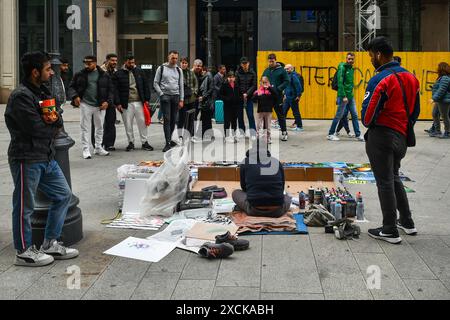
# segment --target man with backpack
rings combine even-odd
[[[194,130],[195,110],[192,116],[189,111],[195,109],[196,96],[198,92],[198,87],[199,87],[197,78],[193,71],[189,70],[189,59],[186,57],[182,58],[180,63],[183,74],[184,103],[184,107],[179,111],[178,125],[177,123],[178,130],[183,129],[183,128],[189,131],[191,138],[194,134]],[[179,134],[182,137],[181,131]]]
[[[353,65],[355,61],[355,54],[350,52],[347,54],[345,63],[340,63],[332,83],[332,89],[337,90],[338,94],[337,101],[336,103],[338,107],[330,129],[328,134],[327,139],[331,141],[340,141],[336,133],[338,124],[343,117],[347,108],[351,114],[352,118],[352,122],[356,138],[359,141],[364,141],[364,139],[361,135],[353,92],[354,86],[354,70]]]
[[[166,144],[162,152],[166,152],[178,144],[172,140],[172,134],[175,130],[175,126],[178,116],[178,110],[184,108],[184,86],[183,73],[177,64],[179,55],[177,51],[169,51],[168,62],[162,65],[157,69],[154,80],[154,87],[160,98],[161,109],[164,117],[164,132]]]
[[[288,63],[285,67],[289,77],[289,86],[285,90],[284,100],[283,107],[283,112],[286,117],[290,107],[292,109],[295,119],[296,126],[293,129],[293,131],[302,132],[303,128],[302,121],[299,109],[299,103],[301,96],[303,92],[303,88],[298,77],[297,76],[292,65]]]

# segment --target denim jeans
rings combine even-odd
[[[244,131],[246,130],[244,119],[244,109],[245,109],[247,116],[247,117],[249,124],[250,129],[256,130],[256,126],[254,114],[254,107],[253,103],[250,98],[243,104],[243,108],[240,109],[239,112],[238,116],[239,128],[240,129]]]
[[[274,107],[274,110],[276,113],[281,132],[285,132],[287,131],[286,124],[286,119],[285,115],[283,111],[283,107],[282,103],[278,103],[278,101]]]
[[[329,135],[332,135],[336,133],[337,126],[344,115],[346,107],[348,107],[350,114],[351,112],[353,126],[356,137],[359,137],[361,134],[359,126],[358,117],[354,98],[350,99],[349,99],[347,104],[344,103],[342,98],[338,98],[337,103],[338,107],[330,129],[329,131]]]
[[[175,128],[178,118],[178,110],[180,99],[179,95],[172,95],[174,96],[164,95],[160,97],[160,101],[162,113],[164,118],[164,123],[163,125],[166,144],[170,144],[172,137],[172,133],[174,132]]]
[[[405,136],[396,131],[386,127],[375,127],[369,129],[366,135],[366,150],[376,181],[381,209],[383,217],[383,233],[390,233],[396,230],[397,209],[399,211],[401,224],[407,227],[414,227],[408,200],[403,184],[399,176],[399,171],[401,164],[401,160],[405,157],[407,149]]]
[[[286,98],[286,99],[283,105],[283,111],[286,118],[287,114],[290,108],[292,108],[293,113],[295,120],[295,122],[298,128],[302,128],[303,127],[301,115],[299,109],[299,103],[300,102],[295,99],[291,98]]]
[[[48,212],[48,218],[45,231],[45,239],[51,240],[60,238],[62,229],[72,195],[72,193],[63,173],[56,161],[53,160],[49,162],[31,163],[10,161],[10,169],[13,179],[15,188],[13,192],[13,236],[15,249],[20,252],[29,248],[32,244],[32,238],[31,215],[33,214],[35,204],[34,200],[38,189],[46,195],[52,202]]]
[[[347,133],[350,133],[350,127],[349,129],[348,119],[349,109],[350,108],[346,107],[342,118],[341,119],[337,127],[337,128],[336,132],[339,133],[343,127],[345,129]]]

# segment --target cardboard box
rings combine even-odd
[[[285,168],[285,187],[286,191],[292,194],[297,194],[301,191],[307,193],[309,187],[318,188],[328,187],[330,189],[335,188],[333,168]],[[198,179],[191,190],[195,191],[199,191],[203,188],[213,185],[217,185],[225,188],[229,197],[231,197],[232,191],[240,188],[240,173],[239,168],[233,167],[200,167],[198,170]]]
[[[285,176],[285,181],[315,181],[334,182],[334,177],[333,168],[284,168]],[[240,181],[240,172],[238,167],[200,167],[198,170],[198,181]]]

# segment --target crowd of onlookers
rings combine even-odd
[[[227,70],[226,65],[219,65],[214,74],[211,68],[206,68],[200,59],[196,59],[190,69],[188,57],[180,58],[178,52],[170,51],[167,62],[157,68],[153,83],[150,83],[149,77],[137,66],[133,56],[127,56],[123,64],[119,67],[117,54],[108,54],[104,63],[100,67],[95,56],[87,56],[84,60],[85,68],[74,75],[70,81],[67,76],[69,67],[67,60],[62,59],[60,68],[62,80],[66,88],[67,97],[74,106],[80,108],[81,116],[81,142],[83,146],[83,157],[87,159],[91,158],[91,142],[97,155],[106,155],[115,150],[116,124],[121,121],[116,118],[116,110],[121,113],[128,141],[127,151],[135,150],[134,121],[138,128],[142,149],[152,151],[153,147],[149,143],[149,132],[145,117],[145,111],[149,111],[151,116],[155,110],[155,104],[159,104],[158,121],[163,124],[165,140],[164,152],[178,144],[184,136],[181,130],[188,132],[192,142],[215,139],[211,131],[213,120],[223,121],[224,138],[226,142],[234,143],[240,139],[247,138],[254,140],[258,137],[263,137],[267,143],[271,143],[271,129],[281,130],[281,141],[288,141],[287,113],[291,110],[295,120],[289,129],[293,132],[304,132],[302,117],[299,105],[304,89],[304,80],[291,64],[279,63],[275,54],[268,55],[268,65],[259,80],[247,57],[242,57],[236,70]],[[336,113],[326,138],[331,141],[340,141],[340,130],[345,129],[347,136],[358,141],[364,141],[359,125],[358,115],[354,98],[354,73],[355,53],[348,52],[345,61],[337,65],[333,89],[337,91]],[[438,78],[433,88],[433,126],[428,131],[431,137],[449,138],[450,122],[449,116],[450,102],[450,66],[443,61],[438,67]],[[150,102],[152,87],[158,98]],[[440,116],[444,122],[444,132],[441,131]],[[401,65],[401,57],[395,56],[394,60]],[[349,113],[353,127],[353,134],[349,126]],[[276,119],[272,120],[273,111],[276,115]],[[173,132],[178,128],[178,136]]]

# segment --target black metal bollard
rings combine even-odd
[[[80,241],[83,237],[83,231],[81,210],[78,206],[79,202],[79,198],[72,194],[72,198],[70,202],[68,211],[62,231],[61,238],[57,240],[64,242],[65,245],[70,246]],[[47,222],[48,212],[51,202],[44,194],[38,191],[35,200],[35,210],[32,216],[32,235],[33,243],[39,248],[44,239],[45,231],[45,227]],[[63,129],[58,135],[55,142],[56,154],[55,158],[62,170],[71,189],[72,189],[71,181],[69,157],[69,150],[75,143]]]

